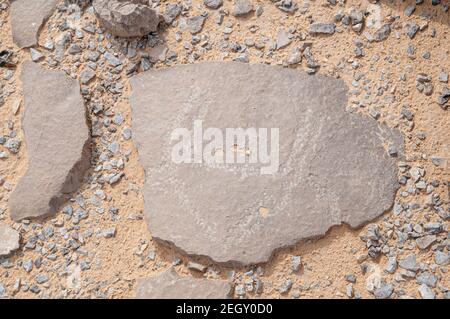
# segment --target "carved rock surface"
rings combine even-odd
[[[0,257],[3,256],[9,255],[12,251],[17,250],[20,246],[19,242],[20,240],[20,236],[18,232],[9,226],[8,225],[0,224]]]
[[[173,244],[189,254],[208,256],[218,262],[258,263],[267,261],[275,249],[294,244],[302,239],[325,234],[330,227],[344,223],[357,227],[379,216],[391,207],[397,188],[397,158],[388,156],[386,148],[395,149],[401,154],[403,142],[400,133],[380,124],[370,117],[346,112],[347,89],[343,81],[319,75],[311,76],[298,71],[273,66],[244,64],[233,62],[210,62],[141,73],[131,79],[132,89],[131,101],[135,143],[138,148],[139,158],[146,172],[144,192],[146,221],[153,237]],[[192,134],[195,120],[202,120],[203,132],[208,128],[279,128],[279,165],[275,174],[261,174],[264,164],[174,163],[171,153],[176,142],[170,139],[175,128],[186,128]]]
[[[25,109],[22,122],[27,150],[28,166],[24,176],[20,179],[9,200],[11,216],[14,220],[20,220],[24,218],[36,217],[54,213],[59,206],[65,201],[65,195],[73,192],[80,186],[84,173],[89,166],[89,130],[86,120],[85,108],[79,89],[79,85],[77,81],[66,76],[65,72],[47,70],[32,62],[26,62],[23,66],[21,78],[23,84],[24,104]]]
[[[12,34],[14,42],[21,48],[29,47],[37,44],[38,33],[43,23],[49,18],[56,8],[60,0],[16,0],[11,3],[11,18]]]
[[[149,2],[146,0],[94,0],[93,5],[96,15],[100,23],[107,31],[116,36],[125,37],[139,37],[147,35],[151,32],[156,31],[160,20],[158,14],[149,6]]]
[[[137,298],[142,299],[225,299],[229,297],[231,286],[228,282],[221,280],[214,280],[200,279],[189,277],[180,277],[172,268],[163,273],[152,278],[142,279],[138,280]]]

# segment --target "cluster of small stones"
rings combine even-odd
[[[106,279],[97,280],[91,275],[112,268],[98,251],[110,246],[127,228],[127,222],[142,223],[142,212],[136,207],[118,206],[113,195],[142,199],[136,170],[129,113],[122,105],[127,103],[128,76],[157,67],[208,60],[215,51],[224,60],[276,64],[303,69],[310,73],[321,72],[341,77],[353,87],[350,93],[351,108],[401,129],[408,140],[406,161],[399,165],[401,186],[393,210],[379,221],[366,227],[360,237],[367,250],[354,250],[362,271],[345,275],[346,289],[335,293],[337,297],[360,298],[368,293],[377,298],[450,298],[448,277],[449,253],[448,152],[435,154],[428,150],[431,131],[416,116],[424,114],[423,107],[438,112],[444,124],[448,118],[449,93],[448,82],[449,64],[435,65],[419,70],[413,66],[437,60],[432,54],[447,55],[441,62],[448,61],[448,54],[432,47],[422,47],[418,39],[441,38],[430,10],[448,19],[448,4],[432,0],[433,7],[421,1],[405,6],[404,12],[397,12],[374,22],[370,12],[361,12],[342,1],[322,1],[320,10],[334,13],[334,21],[322,21],[316,4],[289,0],[256,2],[251,0],[228,2],[205,0],[203,4],[190,2],[163,4],[156,2],[152,5],[162,13],[169,33],[166,41],[159,32],[139,39],[114,38],[98,27],[94,12],[88,1],[69,1],[60,3],[52,16],[41,29],[40,44],[27,51],[11,46],[7,48],[12,54],[1,54],[0,105],[2,130],[0,137],[0,223],[9,224],[20,233],[20,248],[13,243],[1,251],[9,251],[0,257],[0,297],[77,297],[110,298],[135,288],[136,277],[116,273]],[[10,221],[7,202],[17,180],[8,174],[15,170],[25,154],[18,115],[22,112],[17,70],[5,66],[19,64],[22,58],[30,59],[46,68],[62,70],[69,76],[79,80],[91,124],[92,147],[91,169],[87,174],[87,182],[55,217],[42,222],[25,219],[18,223]],[[201,272],[207,278],[225,278],[232,282],[235,297],[274,296],[297,298],[311,295],[334,284],[332,278],[303,282],[302,277],[312,270],[301,256],[288,254],[282,263],[288,268],[275,276],[283,278],[281,284],[268,274],[264,265],[232,269],[179,257],[169,260],[158,254],[150,238],[143,238],[132,248],[138,273],[142,274],[175,266],[181,271]],[[264,11],[272,12],[272,5],[287,19],[296,18],[310,23],[309,28],[283,27],[271,37],[265,29]],[[354,47],[335,64],[327,61],[335,52],[326,52],[328,41],[352,33]],[[409,43],[402,54],[410,60],[403,66],[398,56],[383,54],[385,40],[395,47],[395,40],[405,40]],[[9,24],[9,4],[0,0],[0,26]],[[378,81],[367,78],[369,72],[379,75]],[[364,291],[354,288],[364,281]],[[420,100],[422,107],[411,103],[414,99]],[[368,7],[376,11],[380,4],[373,4]],[[235,35],[241,32],[246,34],[244,40]]]

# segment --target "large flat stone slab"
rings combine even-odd
[[[32,62],[25,62],[21,76],[23,88],[25,110],[22,122],[28,159],[28,167],[25,173],[10,196],[9,203],[12,218],[16,220],[53,214],[60,205],[65,201],[65,197],[76,190],[81,182],[85,171],[89,165],[89,129],[87,124],[84,103],[79,91],[79,85],[77,81],[66,76],[65,72],[47,70]]]
[[[163,273],[151,278],[138,280],[137,297],[139,299],[224,299],[228,298],[231,290],[231,284],[222,280],[216,280],[200,279],[189,277],[180,277],[172,268]]]
[[[134,134],[140,160],[146,172],[144,192],[146,221],[153,237],[174,244],[189,254],[208,256],[218,262],[258,263],[267,261],[275,249],[294,244],[302,239],[325,234],[330,227],[344,223],[357,227],[379,216],[391,207],[397,187],[397,159],[388,155],[387,148],[402,150],[401,134],[368,117],[346,112],[347,89],[343,81],[323,76],[311,76],[298,71],[275,66],[220,62],[212,62],[171,68],[143,73],[131,79],[132,89],[131,99]],[[268,164],[257,164],[184,163],[178,164],[173,161],[172,150],[179,140],[170,140],[175,128],[185,128],[192,134],[194,122],[202,120],[203,131],[209,128],[279,128],[279,165],[272,161],[277,170],[271,174]],[[216,147],[216,155],[231,150],[249,157],[248,148],[232,149]]]
[[[13,40],[20,48],[29,47],[37,44],[39,31],[43,23],[49,18],[56,8],[56,7],[60,0],[16,0],[11,2],[11,23]]]

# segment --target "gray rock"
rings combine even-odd
[[[57,4],[61,1],[57,0],[18,0],[11,2],[11,24],[13,40],[20,48],[30,47],[37,44],[38,32],[45,21],[49,18],[56,8]]]
[[[163,18],[164,16],[164,19],[167,24],[171,24],[180,14],[182,10],[181,8],[182,7],[177,4],[168,4],[166,7],[166,8]]]
[[[49,279],[47,275],[45,274],[40,274],[36,276],[36,281],[38,284],[42,284],[48,282]]]
[[[292,14],[293,13],[298,10],[298,6],[295,1],[289,0],[282,0],[280,1],[276,1],[275,4],[278,9],[284,12]]]
[[[379,42],[383,41],[389,37],[391,30],[391,28],[389,24],[386,24],[381,27],[372,35],[368,33],[365,33],[365,35],[369,42]]]
[[[396,271],[397,267],[397,262],[395,257],[389,257],[388,261],[385,267],[384,271],[388,273],[392,274]]]
[[[88,68],[84,70],[83,70],[80,75],[80,81],[82,84],[86,84],[90,82],[95,76],[96,75],[94,71],[89,68]]]
[[[115,57],[112,53],[108,52],[107,51],[104,55],[105,58],[110,66],[115,67],[116,67],[122,64],[122,63],[119,58]]]
[[[236,0],[232,11],[232,15],[235,16],[239,17],[240,16],[244,16],[248,14],[254,10],[254,8],[252,2],[249,0]]]
[[[2,298],[7,297],[7,293],[6,289],[2,283],[0,283],[0,298]]]
[[[424,284],[430,287],[436,287],[437,281],[438,280],[436,276],[433,274],[429,272],[424,272],[422,273],[416,277],[417,282],[420,284]]]
[[[290,291],[293,285],[293,284],[292,280],[288,279],[285,281],[284,281],[279,290],[280,294],[285,294]]]
[[[298,272],[300,270],[301,266],[301,257],[299,256],[292,256],[291,259],[291,268],[293,272]]]
[[[39,52],[38,50],[31,48],[30,49],[30,53],[32,61],[36,62],[42,59],[43,57],[44,59],[44,55]]]
[[[345,276],[346,281],[353,283],[356,283],[356,276],[353,274],[349,274]]]
[[[418,290],[423,300],[424,299],[435,299],[435,294],[432,289],[427,286],[428,285],[422,284],[419,288]]]
[[[440,251],[436,251],[435,256],[435,263],[442,266],[446,266],[446,265],[450,264],[450,255],[449,253],[445,253]]]
[[[374,290],[374,296],[378,299],[385,299],[389,298],[392,294],[394,290],[392,284],[390,284],[382,283],[380,287]]]
[[[336,24],[328,23],[314,23],[310,25],[309,29],[309,33],[313,35],[321,34],[330,35],[334,34],[336,26],[334,25]]]
[[[204,5],[209,8],[212,9],[217,9],[222,6],[223,2],[223,0],[204,0]]]
[[[150,6],[148,0],[94,0],[93,5],[97,18],[102,26],[110,33],[113,35],[121,37],[139,37],[147,35],[151,32],[156,32],[160,19],[157,13]]]
[[[146,175],[144,191],[146,217],[152,236],[157,239],[171,242],[189,254],[206,255],[219,262],[235,261],[254,263],[267,261],[274,249],[293,244],[301,239],[324,234],[332,226],[344,222],[353,227],[357,227],[378,216],[391,207],[397,186],[397,159],[389,157],[381,141],[397,144],[402,150],[400,134],[366,117],[346,112],[347,89],[342,81],[322,76],[312,76],[286,68],[263,65],[231,63],[205,63],[143,73],[131,78],[132,90],[133,134]],[[199,163],[176,164],[171,158],[173,143],[169,137],[175,128],[184,128],[192,133],[193,122],[202,118],[204,128],[237,128],[241,127],[280,128],[279,164],[272,160],[274,172],[270,172],[269,163],[223,163],[212,161]],[[216,147],[214,151],[223,154],[223,148]]]
[[[280,29],[277,36],[277,49],[281,49],[287,46],[291,43],[291,39],[289,37],[289,33],[284,30],[285,29]]]
[[[189,31],[191,34],[195,34],[199,33],[202,29],[206,18],[202,16],[195,16],[187,19],[186,23]]]
[[[64,72],[49,71],[32,62],[24,63],[21,77],[23,86],[25,110],[23,120],[23,126],[27,148],[28,158],[28,167],[24,175],[19,181],[9,200],[11,217],[16,220],[53,214],[64,201],[66,196],[76,190],[81,182],[85,171],[89,166],[89,131],[86,121],[85,109],[77,81],[66,76]]]
[[[411,16],[415,10],[415,6],[413,5],[411,5],[407,7],[404,12],[407,17]]]
[[[399,267],[400,267],[404,269],[412,271],[416,271],[419,269],[419,265],[417,263],[415,254],[411,254],[407,256],[399,261]]]
[[[137,299],[225,299],[229,297],[231,286],[229,283],[221,280],[216,280],[198,279],[190,277],[180,277],[172,268],[163,273],[151,278],[138,280],[137,295]]]
[[[12,252],[16,250],[20,247],[20,236],[18,232],[9,226],[4,224],[0,224],[0,257],[9,255]]]
[[[412,22],[406,24],[406,32],[407,36],[411,39],[413,39],[419,30],[421,28],[416,23]]]
[[[436,237],[435,235],[425,235],[427,236],[420,237],[416,239],[416,243],[419,248],[423,250],[424,249],[428,248],[431,244],[435,242],[437,238]]]

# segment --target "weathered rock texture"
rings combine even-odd
[[[219,262],[235,261],[247,264],[267,261],[275,249],[295,243],[302,239],[323,234],[332,226],[344,223],[357,227],[375,218],[391,207],[397,187],[397,160],[387,154],[386,147],[402,149],[401,134],[377,123],[371,118],[346,112],[347,89],[343,81],[322,76],[309,76],[299,71],[270,66],[235,63],[205,63],[143,73],[131,79],[132,87],[131,100],[135,142],[138,148],[140,160],[146,172],[146,182],[144,190],[146,219],[153,237],[172,243],[189,254],[206,255]],[[192,131],[193,121],[203,119],[203,128],[280,128],[280,167],[275,175],[260,175],[261,164],[175,164],[171,159],[172,145],[170,134],[174,128],[186,128]]]
[[[138,37],[146,35],[157,30],[158,25],[160,21],[159,16],[149,5],[149,1],[145,0],[94,0],[93,5],[95,12],[100,23],[107,31],[114,35],[122,37]]]
[[[69,194],[77,189],[89,164],[89,130],[86,120],[85,109],[77,81],[66,76],[64,72],[45,70],[35,63],[29,62],[24,64],[21,78],[23,85],[24,103],[25,109],[22,123],[26,142],[28,161],[28,167],[26,173],[19,181],[9,200],[11,215],[12,219],[19,220],[25,218],[42,216],[54,213],[64,200],[65,194]]]
[[[222,280],[216,280],[198,279],[190,277],[180,277],[172,268],[163,273],[152,278],[145,279],[141,279],[138,281],[137,298],[142,299],[224,299],[228,298],[231,290],[231,284]]]
[[[29,47],[37,44],[39,31],[43,23],[49,18],[56,8],[56,7],[60,0],[16,0],[11,2],[11,23],[13,40],[20,48]]]
[[[4,256],[8,255],[15,250],[17,250],[20,246],[20,236],[18,232],[9,226],[8,225],[0,224],[0,256]]]

